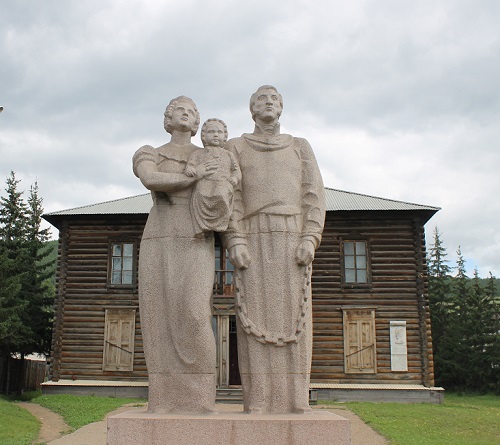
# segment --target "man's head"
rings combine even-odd
[[[282,112],[283,106],[283,101],[281,95],[274,86],[268,85],[260,86],[255,93],[253,93],[250,99],[250,110],[254,121],[258,118],[265,120],[279,118]]]
[[[187,114],[187,119],[183,118],[189,127],[192,136],[196,135],[200,122],[200,115],[193,100],[185,96],[179,96],[179,97],[172,99],[166,109],[164,115],[164,127],[167,132],[171,134],[174,129],[174,125],[178,125],[173,120],[174,111],[180,114]]]
[[[215,118],[211,118],[204,122],[201,131],[201,139],[204,146],[220,146],[222,147],[227,140],[228,136],[227,126],[222,120]]]

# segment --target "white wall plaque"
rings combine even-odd
[[[406,326],[406,321],[390,321],[390,333],[391,355],[391,371],[408,371],[407,356]]]

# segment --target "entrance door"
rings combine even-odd
[[[229,385],[241,385],[241,380],[239,371],[238,358],[237,338],[236,329],[236,316],[229,316],[229,381]]]
[[[235,319],[235,315],[214,315],[214,330],[216,340],[217,358],[217,386],[223,388],[232,385],[241,385],[238,365],[236,327]]]

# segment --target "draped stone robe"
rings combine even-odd
[[[241,186],[235,190],[234,209],[229,227],[223,238],[227,248],[238,245],[246,245],[252,260],[247,269],[238,270],[236,276],[236,302],[239,368],[241,376],[245,411],[279,413],[309,411],[309,387],[312,347],[311,266],[298,266],[294,253],[302,240],[309,240],[317,248],[321,239],[325,214],[325,202],[322,178],[311,147],[306,140],[288,135],[269,136],[252,134],[245,134],[226,143],[226,148],[234,154],[242,172]]]
[[[211,301],[215,264],[214,241],[213,232],[202,238],[195,236],[195,224],[191,217],[190,202],[194,183],[187,186],[178,185],[187,179],[184,172],[189,156],[198,148],[192,144],[181,146],[167,144],[157,149],[146,145],[136,152],[133,159],[134,173],[139,177],[139,166],[144,163],[149,171],[161,174],[161,188],[169,192],[152,190],[153,204],[145,227],[140,247],[139,270],[139,297],[141,324],[145,355],[149,378],[149,411],[160,413],[169,412],[210,412],[215,410],[215,374],[216,358],[215,343],[211,322]]]

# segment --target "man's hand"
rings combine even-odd
[[[302,240],[299,244],[296,250],[295,254],[295,258],[297,263],[302,266],[307,266],[313,261],[315,252],[315,248],[314,243],[310,240]]]
[[[229,249],[229,258],[231,262],[236,268],[241,269],[245,269],[250,265],[251,259],[246,245],[235,245]]]

